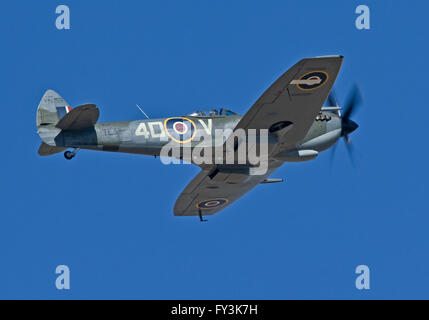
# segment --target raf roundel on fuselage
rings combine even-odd
[[[193,140],[197,132],[197,128],[195,124],[191,119],[184,117],[176,117],[172,118],[165,119],[164,126],[167,134],[170,138],[176,142],[181,143],[185,143],[189,142]]]

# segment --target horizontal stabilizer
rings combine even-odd
[[[69,112],[61,119],[59,121],[56,125],[57,128],[64,130],[81,130],[93,127],[98,120],[99,116],[99,110],[96,105],[92,104],[86,104],[73,109]]]
[[[42,143],[38,151],[38,154],[41,156],[47,156],[62,152],[62,151],[66,150],[66,148],[51,146],[48,145],[44,143]]]

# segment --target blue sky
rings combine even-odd
[[[0,132],[2,137],[0,235],[0,298],[105,299],[346,299],[429,298],[428,213],[427,124],[428,117],[426,79],[428,46],[424,37],[429,26],[426,14],[428,6],[420,1],[195,1],[1,1],[0,6],[0,76],[2,121]],[[334,89],[342,102],[355,81],[360,85],[366,102],[353,118],[361,126],[352,136],[356,152],[356,168],[350,163],[343,142],[339,144],[332,167],[329,151],[309,163],[286,164],[272,176],[285,179],[285,183],[259,186],[204,225],[195,218],[176,218],[172,212],[175,199],[199,169],[192,166],[166,166],[151,157],[83,151],[72,161],[65,161],[62,155],[43,158],[36,155],[40,142],[35,125],[36,108],[46,88],[57,90],[73,107],[88,102],[96,103],[101,109],[100,121],[131,120],[143,117],[134,105],[139,103],[151,117],[175,116],[210,107],[226,107],[243,114],[273,81],[302,57],[341,53],[346,58]],[[64,293],[55,288],[55,267],[62,263],[71,268],[71,290]],[[358,31],[355,27],[355,7],[363,2],[371,9],[371,31]],[[66,3],[71,9],[71,31],[60,31],[55,28],[55,7]],[[359,292],[355,287],[355,267],[362,264],[369,265],[371,272],[371,290]]]

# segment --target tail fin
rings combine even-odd
[[[41,127],[51,125],[55,126],[61,118],[71,111],[71,109],[67,102],[62,98],[59,94],[52,90],[48,90],[44,95],[38,107],[37,112],[37,125],[38,129]]]
[[[52,90],[47,90],[42,98],[37,110],[36,125],[37,123],[37,131],[43,142],[39,150],[40,155],[44,156],[60,152],[65,149],[56,146],[55,137],[59,134],[61,130],[55,127],[56,125],[62,117],[71,111],[71,109],[68,104],[59,94]]]
[[[99,109],[93,104],[87,104],[79,106],[72,110],[72,109],[68,104],[59,94],[52,90],[45,91],[45,93],[37,109],[37,117],[36,121],[38,133],[43,142],[39,150],[39,154],[44,156],[54,154],[65,150],[65,142],[61,139],[59,139],[61,131],[68,131],[88,129],[94,127],[99,118]]]

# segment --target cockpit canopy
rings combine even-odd
[[[196,111],[190,114],[189,115],[189,116],[196,117],[221,117],[237,115],[238,114],[230,110],[223,108],[219,109],[215,109],[208,111]]]

